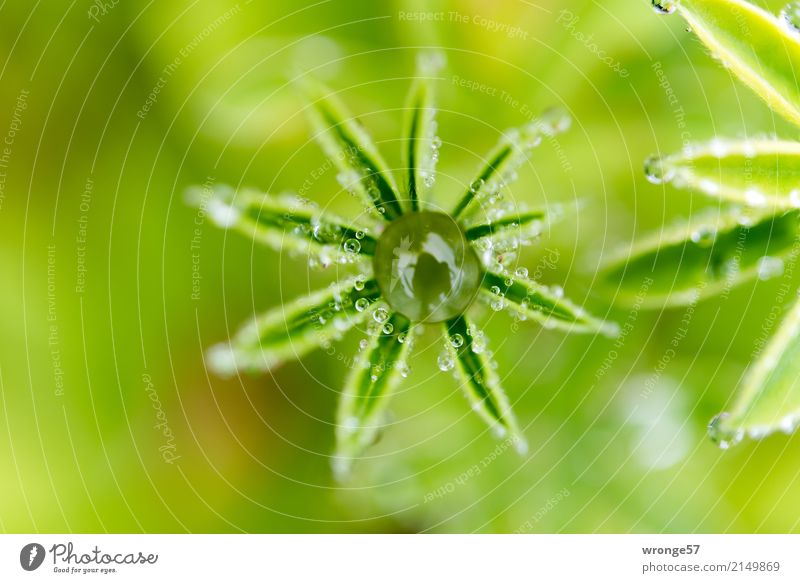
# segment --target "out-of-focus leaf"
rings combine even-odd
[[[696,144],[686,147],[683,152],[660,158],[650,158],[644,166],[648,178],[655,183],[668,182],[676,187],[696,190],[713,197],[757,207],[772,206],[779,208],[800,208],[800,144],[796,142],[765,139],[757,140],[733,141],[717,139],[707,144]]]
[[[798,33],[775,16],[744,0],[681,0],[677,5],[677,9],[687,22],[690,28],[711,51],[718,58],[773,109],[795,124],[800,126],[800,90],[797,67],[800,62],[800,37]]]
[[[350,473],[354,460],[374,442],[384,422],[384,416],[393,392],[400,379],[407,374],[406,359],[411,341],[409,320],[399,314],[389,315],[385,308],[379,307],[386,315],[373,330],[350,374],[341,397],[337,414],[336,449],[332,466],[338,479],[345,479]]]
[[[522,453],[527,450],[527,442],[518,427],[507,397],[501,387],[498,377],[494,370],[494,364],[487,355],[486,341],[482,332],[475,325],[470,325],[463,315],[445,322],[445,352],[439,356],[439,368],[445,370],[456,369],[461,380],[462,388],[472,407],[490,427],[497,437],[507,437],[514,441],[516,449]]]
[[[640,240],[627,252],[618,254],[607,262],[603,270],[604,283],[618,300],[629,304],[652,308],[668,305],[686,305],[724,291],[754,278],[768,279],[782,273],[784,259],[798,252],[798,233],[800,214],[797,210],[777,215],[759,214],[733,209],[720,214],[699,214],[689,221],[671,226]]]
[[[330,89],[319,83],[308,81],[305,86],[310,99],[309,115],[316,131],[315,138],[340,172],[337,178],[343,187],[360,196],[378,211],[386,220],[392,220],[403,214],[399,199],[399,194],[390,171],[371,138]]]
[[[523,273],[513,277],[487,272],[484,277],[482,293],[487,295],[493,309],[498,310],[509,308],[523,319],[532,318],[547,328],[558,328],[571,332],[602,333],[609,336],[614,336],[619,332],[616,324],[607,322],[592,316],[583,309],[563,297],[563,289],[545,286],[527,278]]]
[[[270,370],[288,360],[295,359],[320,346],[326,347],[364,319],[369,310],[369,305],[379,297],[380,292],[376,281],[355,279],[338,284],[262,314],[241,328],[229,343],[214,345],[208,352],[208,364],[218,375],[229,376],[239,371],[252,372]]]
[[[533,150],[540,145],[544,137],[551,137],[568,130],[571,125],[571,118],[565,110],[554,108],[545,112],[526,126],[507,130],[495,148],[489,155],[486,163],[464,193],[452,213],[453,217],[458,217],[468,209],[475,210],[474,202],[478,202],[482,205],[493,204],[501,189],[516,181],[518,168],[525,163]]]
[[[719,414],[709,425],[710,436],[722,447],[726,448],[740,441],[745,435],[757,439],[779,430],[791,434],[800,420],[800,302],[796,302],[758,359],[751,365],[730,413]]]
[[[419,210],[419,200],[435,181],[435,170],[441,142],[437,135],[437,130],[434,83],[437,75],[444,63],[444,56],[440,53],[423,53],[418,56],[417,77],[411,87],[406,106],[407,113],[406,130],[407,139],[403,149],[403,157],[407,174],[408,194],[411,210]]]
[[[370,255],[374,252],[376,240],[362,229],[328,213],[321,213],[314,204],[295,195],[273,196],[248,188],[237,191],[226,185],[214,185],[209,187],[197,186],[188,190],[186,197],[190,203],[204,210],[215,224],[224,228],[232,228],[253,239],[277,249],[311,250],[331,258],[357,259],[359,255]]]

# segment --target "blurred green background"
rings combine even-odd
[[[8,147],[0,198],[0,476],[0,531],[91,532],[800,532],[800,440],[781,435],[721,452],[705,436],[707,420],[727,406],[750,357],[767,333],[781,280],[754,283],[689,309],[644,313],[616,304],[595,286],[599,259],[634,237],[710,204],[704,198],[647,183],[640,168],[648,154],[678,150],[688,140],[793,132],[710,58],[677,16],[657,16],[647,1],[609,0],[318,2],[34,2],[8,0],[0,4],[0,135]],[[313,142],[296,93],[297,77],[311,73],[338,89],[370,131],[392,165],[398,166],[402,107],[418,51],[440,46],[449,60],[439,87],[441,155],[437,200],[452,202],[504,128],[525,123],[531,113],[560,103],[575,116],[571,132],[540,147],[511,192],[535,206],[582,200],[582,211],[568,215],[523,255],[528,267],[593,311],[628,326],[621,340],[565,335],[527,323],[512,331],[508,315],[485,313],[480,320],[492,342],[506,389],[532,448],[525,458],[500,447],[468,407],[453,378],[435,369],[440,340],[431,329],[417,342],[410,375],[394,402],[392,424],[346,485],[335,484],[328,469],[336,398],[359,337],[350,333],[332,356],[319,352],[262,377],[219,379],[204,370],[203,349],[224,339],[249,316],[332,281],[336,273],[309,271],[303,262],[215,228],[182,200],[185,187],[211,179],[276,192],[294,190],[344,215],[359,208],[328,171],[317,175],[326,160]]]

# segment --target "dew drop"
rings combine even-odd
[[[388,322],[383,325],[382,330],[384,334],[388,335],[392,333],[394,329],[393,325],[389,322]]]
[[[365,279],[363,275],[358,275],[354,281],[353,285],[354,289],[358,291],[362,291],[365,287]]]
[[[656,13],[664,15],[668,15],[674,13],[677,8],[678,4],[678,0],[652,0],[652,5],[653,9]]]
[[[359,341],[359,346],[361,350],[365,350],[366,349],[368,345],[368,341],[366,339],[363,339]]]
[[[518,267],[515,271],[515,276],[519,278],[527,278],[529,273],[527,268],[523,267]]]
[[[355,234],[356,239],[362,240],[365,236],[365,232],[363,231],[357,231]]]
[[[712,419],[708,426],[708,433],[710,438],[723,450],[727,449],[740,442],[743,437],[743,433],[741,430],[737,431],[724,428],[722,424],[724,420],[730,417],[730,413],[720,413]]]
[[[438,356],[437,361],[438,368],[442,371],[449,371],[453,369],[455,365],[454,359],[452,357],[449,352],[445,351]]]
[[[403,378],[407,378],[410,374],[410,370],[409,366],[405,363],[398,363],[396,367],[396,369]]]
[[[362,312],[368,308],[369,304],[369,300],[365,298],[359,298],[355,303],[355,307],[357,311]]]
[[[644,169],[647,180],[653,184],[662,184],[673,179],[674,175],[674,171],[665,167],[663,159],[657,156],[654,156],[647,159],[644,166]]]
[[[572,119],[566,110],[559,107],[555,107],[545,110],[542,114],[540,118],[542,130],[545,134],[552,136],[556,134],[565,132],[571,127]]]
[[[716,237],[716,230],[711,227],[704,226],[694,230],[691,234],[691,240],[700,247],[709,247],[714,241]]]
[[[784,262],[781,258],[768,256],[762,256],[757,263],[757,268],[758,278],[763,281],[775,278],[781,276],[784,272]]]
[[[403,343],[405,343],[406,339],[406,334],[404,333],[400,333],[397,337],[397,341],[402,344]]]
[[[356,239],[351,238],[347,240],[343,243],[343,248],[346,253],[351,254],[356,254],[361,250],[361,246],[360,242]]]
[[[462,347],[464,343],[464,339],[462,335],[458,333],[456,333],[451,336],[449,340],[452,346],[457,349],[458,348]]]
[[[389,317],[389,313],[387,309],[383,307],[378,307],[373,313],[373,319],[377,322],[382,324],[386,322]]]
[[[477,194],[485,184],[485,183],[484,179],[480,178],[477,179],[471,183],[469,188],[470,190],[473,194]]]

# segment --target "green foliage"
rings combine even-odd
[[[769,139],[757,139],[742,141],[734,141],[717,139],[707,144],[693,144],[680,153],[660,158],[652,158],[646,162],[645,170],[651,181],[657,183],[668,182],[677,188],[699,191],[711,197],[758,208],[765,207],[788,209],[800,207],[800,143]]]
[[[618,253],[604,264],[603,281],[609,292],[626,304],[653,308],[688,305],[723,292],[755,278],[766,280],[782,274],[784,261],[796,254],[800,240],[800,213],[793,211],[777,215],[752,210],[730,209],[724,212],[714,211],[696,214],[687,221],[674,224],[637,241],[631,248]]]
[[[511,439],[520,453],[527,451],[527,443],[520,431],[509,403],[494,369],[495,365],[487,355],[486,341],[482,332],[475,326],[470,324],[465,316],[459,316],[445,323],[445,351],[439,358],[439,367],[445,370],[455,368],[461,381],[462,389],[473,409],[490,427],[497,437]]]
[[[797,65],[800,61],[800,39],[794,29],[775,16],[744,0],[681,0],[678,4],[678,10],[694,33],[729,70],[754,91],[774,110],[796,125],[800,125],[800,88],[797,81]]]
[[[792,434],[800,420],[800,302],[795,302],[794,306],[757,360],[753,364],[745,377],[735,402],[730,412],[721,414],[711,422],[709,429],[711,437],[725,448],[741,440],[744,435],[757,439],[778,430]]]
[[[343,187],[360,196],[367,202],[367,210],[374,209],[387,220],[392,220],[403,214],[399,199],[399,193],[387,165],[369,136],[332,91],[323,85],[315,82],[307,82],[307,92],[311,103],[308,110],[315,132],[315,138],[340,171],[338,179]]]
[[[627,257],[611,262],[606,272],[606,281],[618,289],[625,300],[650,306],[664,304],[681,305],[718,293],[756,276],[767,279],[783,272],[782,256],[796,257],[798,233],[796,212],[779,213],[800,206],[800,144],[772,139],[737,141],[717,139],[707,144],[688,145],[681,153],[648,160],[644,168],[651,182],[667,183],[756,209],[768,208],[769,212],[758,212],[742,221],[740,210],[726,211],[716,222],[702,218],[655,235],[634,246]],[[761,97],[768,106],[796,125],[800,125],[800,87],[797,75],[800,46],[794,5],[779,18],[743,0],[690,0],[654,2],[654,6],[664,13],[679,12],[694,33],[729,70]],[[759,438],[778,429],[792,431],[800,408],[800,389],[797,385],[796,357],[799,307],[795,306],[775,335],[767,350],[753,363],[731,413],[720,414],[710,425],[711,436],[724,447],[739,441],[744,434]],[[642,283],[649,287],[643,296]]]
[[[367,229],[318,212],[316,207],[294,197],[274,198],[248,189],[238,193],[228,187],[190,190],[188,202],[209,210],[215,223],[276,247],[310,252],[313,266],[354,263],[371,254],[374,280],[360,276],[263,315],[241,329],[229,344],[215,346],[209,353],[210,367],[222,374],[270,369],[289,358],[299,357],[315,347],[326,346],[370,314],[370,339],[365,341],[359,363],[349,376],[339,407],[333,468],[338,479],[347,478],[355,460],[375,440],[393,389],[408,370],[406,362],[412,322],[446,322],[451,334],[447,355],[440,357],[440,369],[449,370],[457,360],[468,401],[499,435],[509,434],[522,451],[524,443],[478,330],[468,325],[465,314],[481,291],[507,295],[509,308],[521,319],[529,317],[546,325],[573,331],[613,333],[614,328],[590,316],[555,291],[519,275],[513,282],[505,264],[515,249],[530,242],[525,233],[539,228],[546,211],[530,211],[504,203],[502,190],[517,178],[517,170],[543,138],[568,129],[571,119],[561,110],[551,110],[520,130],[510,130],[452,215],[427,210],[421,192],[433,185],[438,149],[431,78],[442,64],[440,55],[420,55],[418,74],[409,94],[404,152],[410,213],[404,214],[400,196],[385,162],[369,137],[328,88],[314,82],[305,83],[312,102],[309,110],[321,147],[341,171],[339,182],[363,199],[389,223],[376,240]]]
[[[411,329],[411,321],[399,314],[389,315],[385,308],[380,308],[386,316],[385,321],[374,324],[368,340],[362,341],[362,350],[346,382],[339,403],[336,432],[337,446],[333,461],[333,469],[339,479],[345,479],[349,476],[354,459],[374,442],[384,423],[384,416],[394,389],[408,373],[407,357],[413,338],[409,333]]]
[[[343,333],[364,320],[370,304],[381,295],[376,282],[349,279],[327,290],[322,290],[266,312],[241,328],[229,343],[216,345],[208,351],[208,364],[218,374],[229,376],[240,370],[250,372],[270,370],[288,360],[297,358],[320,346],[328,346],[331,342],[340,338]]]

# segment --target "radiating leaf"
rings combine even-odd
[[[409,320],[399,314],[389,315],[384,308],[378,308],[387,314],[374,328],[346,382],[337,413],[336,450],[333,460],[333,469],[338,479],[344,479],[349,475],[353,461],[374,442],[384,423],[384,416],[392,394],[400,379],[407,374],[406,359],[411,341]]]
[[[452,213],[453,217],[458,217],[467,210],[473,211],[477,205],[473,204],[477,202],[481,205],[492,204],[501,194],[501,190],[516,180],[518,168],[527,161],[531,153],[542,141],[543,137],[551,137],[567,130],[571,124],[571,117],[563,109],[555,108],[543,113],[541,117],[520,128],[513,128],[507,131],[487,158],[487,162],[470,184]]]
[[[436,133],[437,129],[434,87],[436,76],[444,63],[443,54],[437,53],[421,53],[418,58],[417,77],[412,85],[407,101],[406,108],[407,113],[406,132],[407,139],[403,149],[403,155],[407,172],[407,184],[411,210],[419,210],[419,199],[435,182],[435,170],[441,142]]]
[[[798,252],[798,232],[800,213],[793,211],[777,215],[749,213],[734,209],[720,214],[699,214],[688,221],[671,226],[640,240],[628,251],[617,254],[605,264],[602,275],[609,292],[622,302],[654,309],[666,305],[686,305],[722,292],[754,278],[768,279],[782,272],[783,260]]]
[[[295,359],[320,346],[327,347],[347,330],[363,321],[369,310],[369,305],[381,295],[378,286],[374,280],[356,278],[335,285],[269,311],[242,327],[229,343],[215,345],[208,351],[208,364],[218,375],[229,376],[237,371],[253,372],[270,370],[288,360]]]
[[[539,322],[547,328],[557,328],[572,332],[601,333],[613,337],[619,332],[616,324],[604,321],[588,314],[585,309],[574,304],[563,297],[563,290],[540,284],[522,275],[512,277],[488,272],[484,276],[482,293],[488,296],[491,307],[497,311],[508,308],[523,318],[530,318]]]
[[[707,144],[696,144],[686,147],[683,152],[660,158],[652,158],[645,163],[645,170],[648,177],[654,183],[668,182],[676,187],[700,191],[712,197],[758,207],[770,206],[787,209],[800,207],[800,143],[767,139],[735,141],[717,139]]]
[[[187,191],[187,200],[205,212],[214,223],[221,227],[234,229],[255,240],[266,244],[278,250],[289,249],[315,252],[330,259],[355,260],[362,255],[372,255],[377,241],[365,231],[329,213],[321,213],[316,205],[295,195],[272,196],[247,188],[236,191],[228,185],[214,185],[210,187],[193,187]]]
[[[779,18],[754,5],[743,0],[681,0],[677,4],[677,10],[685,18],[690,28],[711,51],[719,59],[774,110],[796,124],[800,126],[800,87],[798,83],[798,65],[800,61],[800,38],[797,31],[781,22]]]
[[[402,214],[398,190],[394,182],[390,171],[373,142],[361,125],[356,121],[330,89],[318,83],[308,82],[306,88],[311,100],[309,115],[316,130],[315,138],[340,172],[337,178],[343,187],[360,196],[378,211],[387,220],[395,219]]]
[[[464,232],[468,240],[472,240],[504,233],[511,230],[526,232],[535,227],[537,222],[540,226],[545,218],[545,212],[542,210],[534,210],[532,211],[526,211],[515,214],[504,214],[486,222],[482,222],[469,225]]]
[[[506,395],[502,389],[492,361],[487,355],[486,341],[482,332],[468,322],[463,315],[445,322],[445,351],[439,358],[439,368],[445,370],[455,368],[462,383],[462,388],[472,407],[490,427],[497,437],[507,437],[514,441],[516,449],[522,453],[527,450],[527,442],[520,431]]]
[[[730,413],[724,413],[716,417],[709,426],[710,435],[721,447],[726,448],[740,441],[745,435],[757,439],[779,430],[788,433],[793,432],[800,421],[800,301],[795,301],[794,305],[770,340],[764,351],[752,365],[745,377],[741,388]]]

